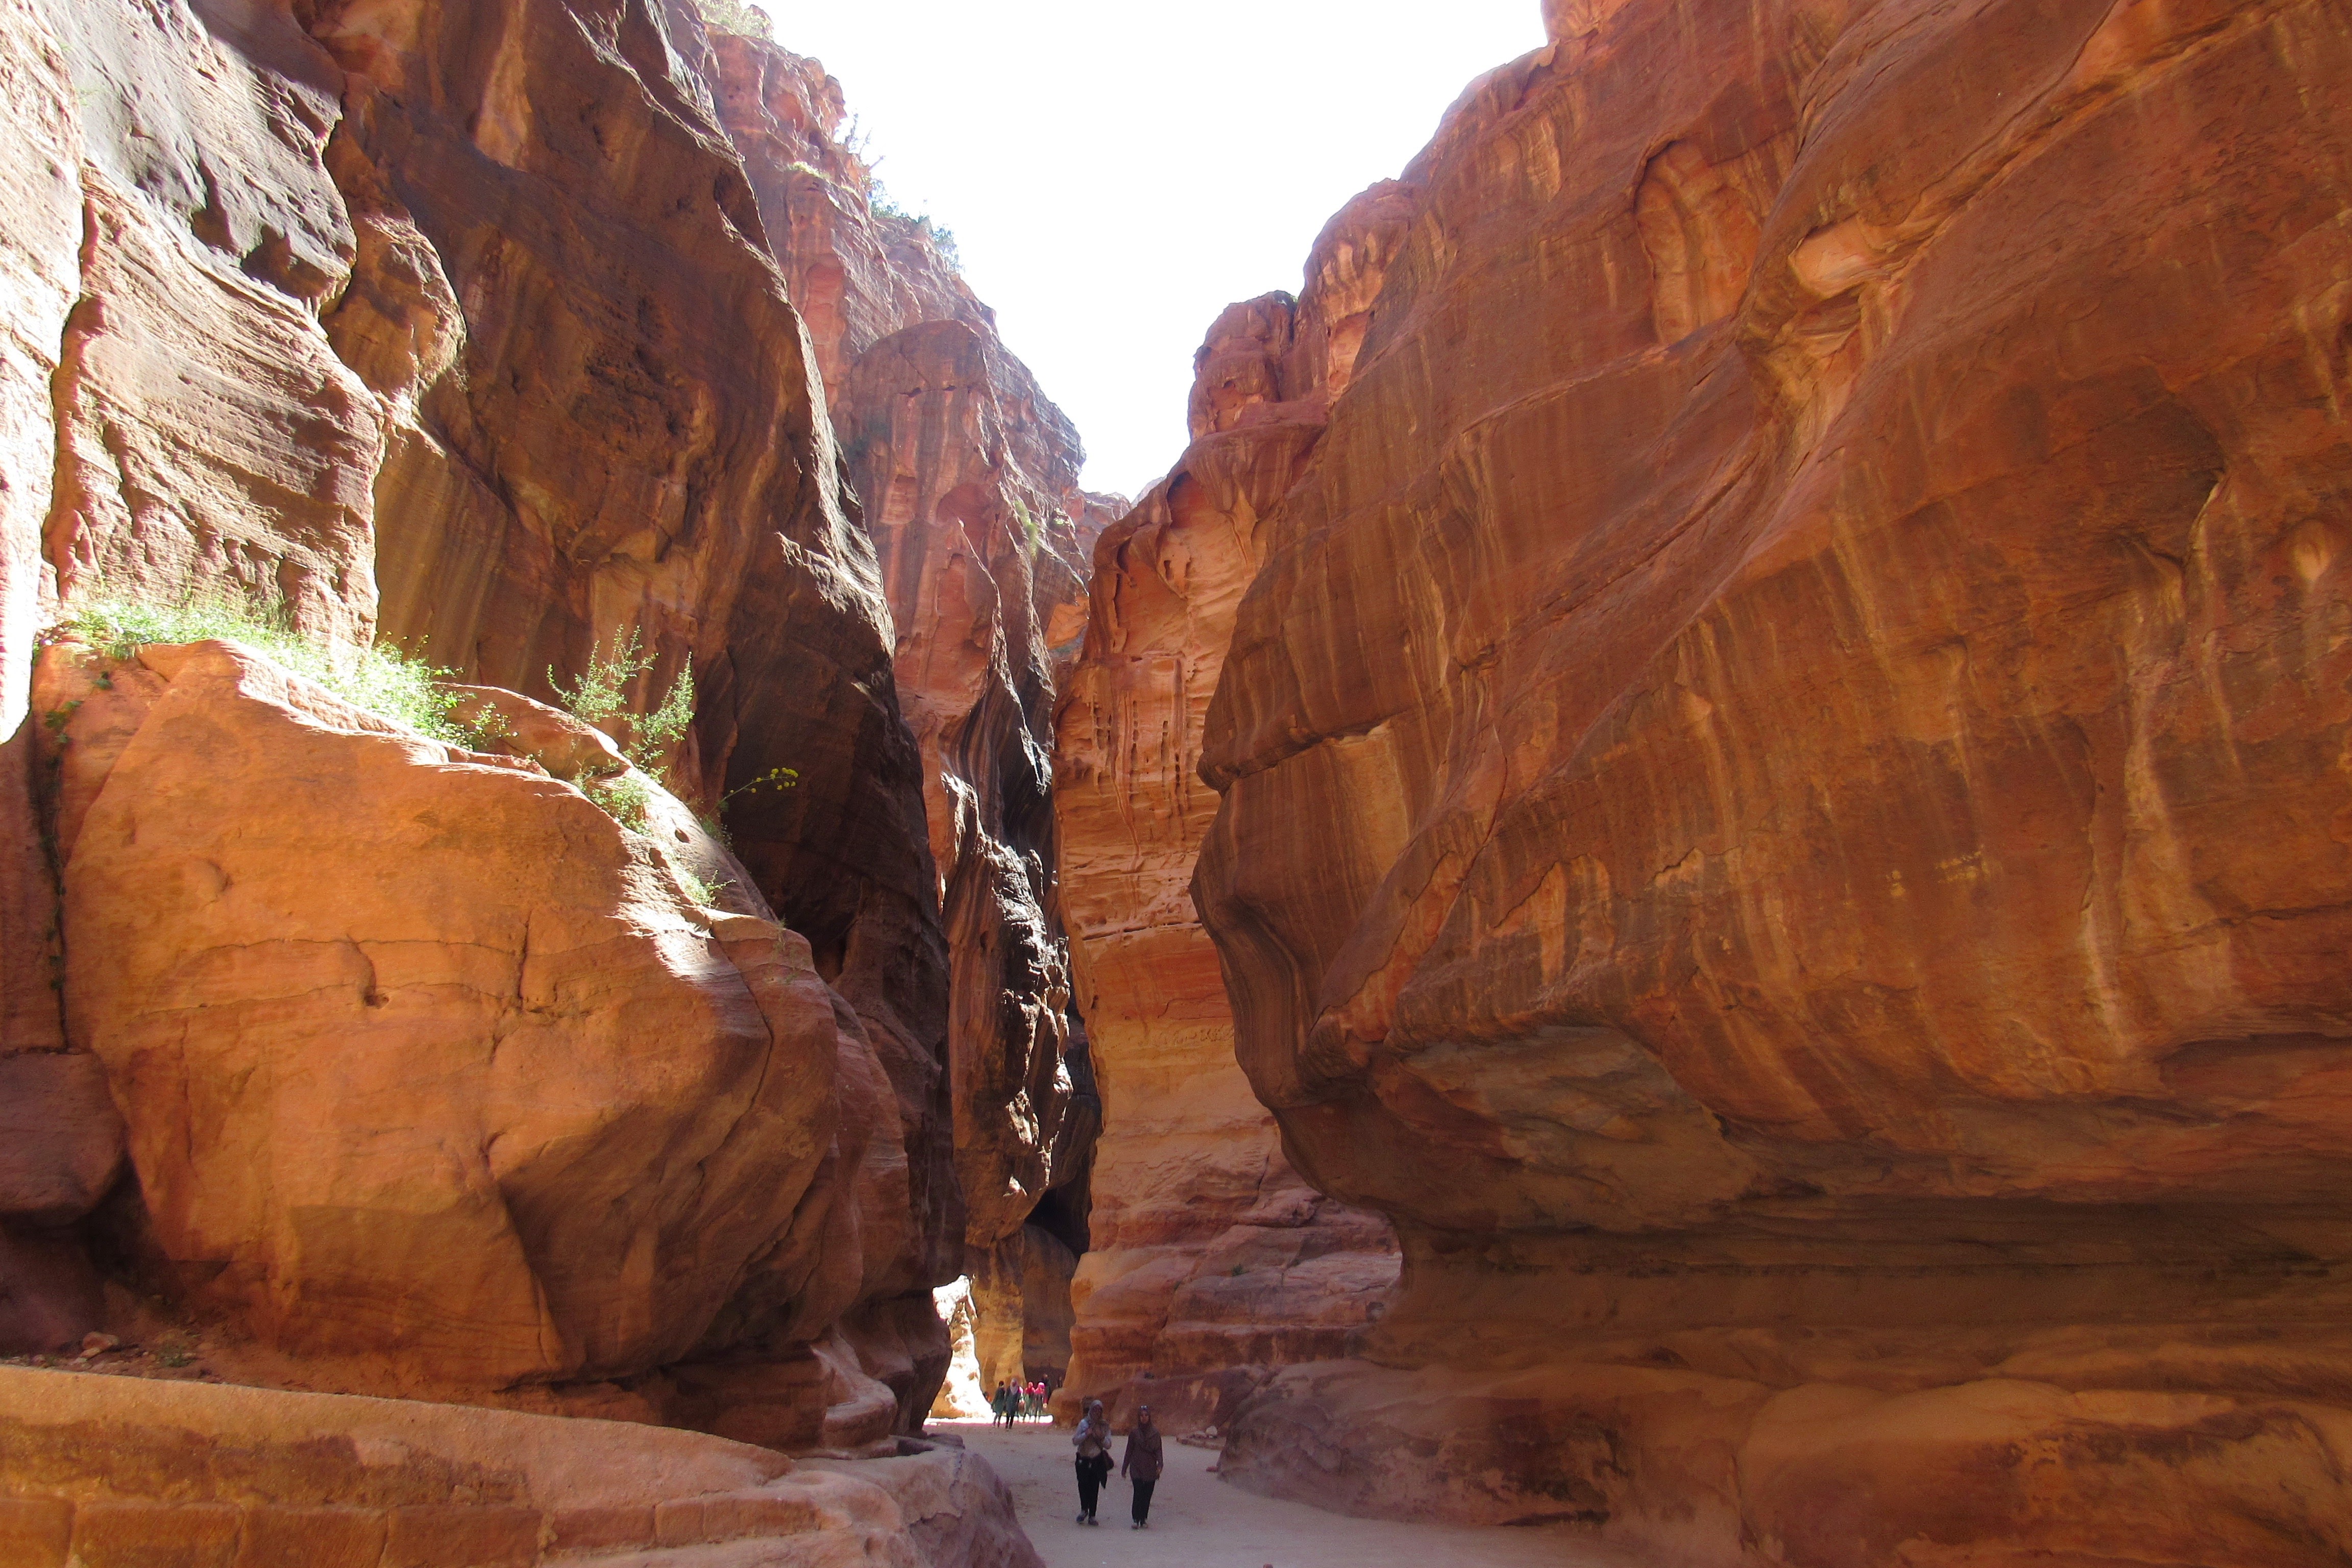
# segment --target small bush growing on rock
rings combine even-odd
[[[585,670],[567,689],[551,667],[547,677],[563,709],[583,722],[601,728],[620,717],[628,730],[621,749],[635,768],[667,784],[664,755],[684,737],[695,715],[697,693],[690,664],[680,675],[655,710],[643,715],[625,713],[626,687],[655,666],[655,658],[644,650],[641,634],[634,629],[614,640],[609,653],[593,647]]]
[[[647,826],[653,797],[650,786],[642,774],[633,771],[587,782],[582,786],[587,796],[624,827],[642,833]]]
[[[458,722],[450,716],[459,699],[438,685],[453,673],[383,646],[357,647],[297,629],[281,604],[262,607],[218,594],[194,595],[170,604],[101,594],[75,605],[59,628],[112,660],[127,661],[142,647],[220,639],[243,643],[291,671],[308,678],[352,705],[443,742],[479,751],[490,737],[476,727]]]

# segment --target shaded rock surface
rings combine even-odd
[[[1187,889],[1217,801],[1197,775],[1202,727],[1244,589],[1262,559],[1261,530],[1322,437],[1331,400],[1349,380],[1367,311],[1412,206],[1405,186],[1372,188],[1333,221],[1315,250],[1303,296],[1272,295],[1226,310],[1199,353],[1189,418],[1194,441],[1181,463],[1099,542],[1087,637],[1055,718],[1063,896],[1105,1114],[1086,1253],[1074,1289],[1070,1398],[1108,1396],[1122,1425],[1138,1401],[1150,1401],[1162,1427],[1179,1433],[1221,1423],[1269,1366],[1347,1353],[1396,1276],[1394,1244],[1382,1219],[1318,1194],[1297,1175],[1234,1057],[1233,1022],[1211,942],[1199,924]]]
[[[933,1447],[913,1444],[919,1451],[898,1458],[854,1462],[811,1460],[803,1470],[830,1473],[881,1489],[890,1496],[923,1562],[930,1568],[1041,1568],[1042,1559],[1019,1523],[1011,1490],[983,1458],[950,1443]]]
[[[893,667],[903,711],[921,750],[924,806],[949,952],[950,1097],[971,1268],[990,1273],[974,1308],[1017,1337],[1027,1314],[1006,1265],[1019,1266],[1023,1228],[1047,1193],[1082,1177],[1097,1117],[1082,1034],[1076,1029],[1055,878],[1051,715],[1056,647],[1075,641],[1084,618],[1087,552],[1117,500],[1083,490],[1078,434],[999,339],[992,312],[973,297],[931,226],[879,206],[868,167],[845,145],[842,91],[817,63],[751,37],[715,36],[719,113],[742,155],[772,249],[808,321],[845,469],[873,543],[896,637]],[[1066,1310],[1066,1268],[1037,1277],[1042,1311]]]
[[[1316,1186],[1396,1219],[1403,1287],[1359,1361],[1286,1372],[1242,1414],[1225,1471],[1248,1484],[1405,1516],[1580,1519],[1703,1563],[2334,1562],[2347,1546],[2345,1300],[2347,1041],[2342,522],[2351,485],[2352,27],[2339,6],[2033,3],[1679,8],[1636,1],[1552,6],[1556,43],[1474,86],[1408,176],[1415,203],[1345,391],[1297,487],[1264,521],[1201,752],[1221,800],[1194,887],[1223,963],[1242,1063]]]
[[[957,434],[958,483],[994,463],[1049,541],[996,521],[1013,608],[971,608],[937,639],[994,637],[986,717],[908,729],[893,661],[931,629],[897,619],[825,410],[825,367],[788,294],[785,263],[822,271],[824,244],[778,247],[719,107],[729,50],[680,0],[341,1],[297,6],[16,0],[0,10],[0,67],[10,85],[0,393],[0,810],[12,858],[0,866],[0,1078],[28,1131],[0,1167],[0,1336],[43,1350],[106,1311],[77,1228],[121,1169],[124,1133],[74,1037],[143,1064],[198,971],[282,1058],[353,996],[358,1036],[422,1007],[368,1070],[395,1112],[384,1148],[275,1096],[327,1093],[297,1072],[269,1081],[228,1041],[164,1041],[222,1094],[219,1120],[188,1116],[114,1069],[139,1184],[117,1188],[103,1224],[175,1291],[256,1336],[243,1375],[389,1382],[707,1426],[782,1447],[865,1449],[919,1423],[948,1358],[930,1290],[961,1271],[959,1125],[1009,1235],[1057,1171],[1083,1169],[1084,1071],[1072,1071],[1042,802],[995,784],[999,772],[1039,779],[1046,633],[1076,624],[1087,501],[1075,490],[1076,437],[989,336],[987,395],[926,416]],[[508,766],[265,691],[214,712],[142,661],[113,672],[65,658],[39,710],[29,699],[34,632],[57,608],[98,595],[249,598],[316,639],[394,642],[474,682],[466,713],[505,717]],[[526,960],[539,896],[571,927],[608,922],[636,952],[538,1023],[607,1033],[561,1068],[620,1075],[611,1111],[507,1105],[465,1072],[403,1081],[427,1039],[504,1041],[487,966]],[[319,748],[427,813],[482,806],[549,862],[434,860],[378,820],[394,861],[354,860],[324,795],[295,825],[271,815],[309,783],[269,769]],[[950,947],[924,792],[946,773],[971,782],[965,933],[1003,946],[1023,1005],[960,1004],[1013,1059],[950,1074]],[[183,789],[222,814],[149,847],[278,888],[272,907],[222,910],[217,889],[89,853],[74,903],[92,952],[62,976],[56,884],[89,820],[119,824]],[[615,742],[690,671],[699,698],[693,725],[635,775],[653,803],[646,833],[622,836],[567,784],[610,775]],[[895,227],[874,279],[919,321],[990,321],[911,225]],[[743,1051],[770,1028],[823,1042],[786,1108],[752,1106]],[[602,740],[549,706],[602,656],[642,651]],[[505,867],[510,884],[391,919],[381,968],[347,915],[443,892]],[[35,730],[54,717],[58,847],[51,865],[33,801]],[[277,835],[344,867],[351,887],[237,860]],[[174,773],[148,701],[236,749]],[[576,1179],[635,1140],[641,1168],[593,1218]],[[676,1060],[614,1052],[643,1027],[680,1030]],[[281,1173],[255,1159],[285,1116],[304,1126]],[[270,990],[315,963],[330,981],[304,1004]],[[207,947],[202,921],[218,916],[253,940]],[[614,1226],[576,1258],[565,1227]],[[1004,1103],[951,1111],[955,1084]]]
[[[11,1564],[45,1568],[100,1562],[530,1564],[592,1561],[622,1568],[770,1568],[880,1563],[895,1568],[953,1568],[967,1561],[1015,1568],[1036,1560],[1002,1542],[1003,1489],[980,1459],[949,1450],[863,1466],[800,1465],[771,1452],[701,1435],[450,1405],[12,1369],[0,1369],[0,1421],[10,1458],[0,1506],[0,1538]],[[88,1466],[87,1446],[100,1434],[113,1462],[101,1472]],[[937,1550],[994,1542],[968,1558]]]

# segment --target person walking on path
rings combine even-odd
[[[1129,1436],[1120,1466],[1121,1473],[1130,1479],[1133,1488],[1131,1530],[1149,1529],[1149,1515],[1154,1489],[1163,1469],[1162,1436],[1154,1423],[1150,1406],[1139,1407],[1136,1423]]]
[[[996,1423],[1009,1427],[1013,1424],[1014,1398],[1009,1383],[1001,1379],[991,1403]]]
[[[1084,1416],[1073,1435],[1073,1445],[1076,1451],[1076,1472],[1081,1510],[1075,1522],[1090,1526],[1098,1524],[1096,1515],[1100,1489],[1112,1469],[1109,1449],[1112,1436],[1100,1400],[1089,1402]]]

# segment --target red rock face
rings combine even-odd
[[[47,1304],[0,1335],[41,1349],[97,1312],[95,1280],[48,1227],[78,1218],[110,1184],[123,1140],[89,1057],[64,1052],[53,963],[58,910],[31,807],[27,681],[46,570],[66,595],[228,593],[278,598],[302,631],[358,641],[377,633],[487,685],[542,697],[628,634],[656,660],[626,695],[640,711],[689,668],[701,694],[696,725],[667,763],[679,795],[727,816],[745,889],[772,889],[846,1047],[797,1116],[815,1164],[748,1159],[781,1218],[664,1211],[661,1275],[565,1326],[569,1244],[423,1242],[471,1282],[411,1281],[455,1315],[442,1338],[386,1330],[374,1349],[393,1379],[450,1388],[555,1382],[558,1402],[694,1423],[785,1447],[853,1447],[919,1419],[946,1360],[929,1288],[960,1271],[964,1234],[956,1142],[1012,1235],[1057,1171],[1083,1168],[1084,1097],[1063,1068],[1066,977],[1052,926],[1050,810],[1006,757],[1041,779],[1048,628],[1074,624],[1081,535],[1097,512],[1075,488],[1075,437],[991,341],[986,410],[940,405],[907,426],[996,444],[953,457],[954,485],[1000,465],[1005,513],[1040,519],[1045,547],[1002,525],[984,546],[1008,593],[950,626],[904,622],[918,642],[996,638],[982,679],[942,679],[919,745],[899,704],[892,606],[826,416],[824,375],[919,320],[989,321],[911,223],[866,228],[889,310],[809,342],[779,258],[822,273],[822,240],[775,247],[713,94],[730,55],[674,0],[365,0],[289,8],[166,5],[155,17],[109,3],[0,8],[0,63],[19,111],[1,189],[11,332],[0,362],[0,690],[10,742],[0,800],[15,856],[0,877],[10,1123],[26,1126],[0,1171],[8,1300]],[[354,1219],[343,1263],[290,1264],[278,1188],[212,1176],[255,1133],[227,1129],[194,1169],[160,1166],[176,1134],[121,1068],[140,1181],[176,1195],[160,1256],[224,1270],[192,1297],[321,1376],[322,1356],[369,1354],[370,1232]],[[943,886],[1003,961],[956,993],[1007,1066],[950,1076]],[[86,964],[65,990],[82,1041],[135,1036],[173,989]],[[924,790],[966,780],[975,830],[935,863]],[[361,1214],[401,1175],[337,1153]],[[89,869],[67,898],[100,924],[113,883]],[[236,1071],[233,1046],[196,1040],[194,1077]],[[579,1382],[667,1369],[622,1401]],[[94,745],[67,695],[56,700],[69,753]],[[569,1178],[539,1184],[557,1210],[582,1194]],[[950,1112],[954,1084],[1002,1102]],[[950,582],[952,552],[907,579]],[[200,1226],[183,1199],[218,1189]],[[161,773],[119,793],[180,788]]]
[[[1244,589],[1260,563],[1260,529],[1321,439],[1331,395],[1347,384],[1367,308],[1412,206],[1402,186],[1371,190],[1335,220],[1318,247],[1302,301],[1277,295],[1231,308],[1213,327],[1199,356],[1190,419],[1195,440],[1181,464],[1097,545],[1092,620],[1056,717],[1056,806],[1061,820],[1063,890],[1105,1116],[1093,1184],[1092,1242],[1074,1285],[1072,1394],[1153,1404],[1159,1422],[1180,1431],[1217,1424],[1271,1366],[1346,1353],[1395,1276],[1394,1246],[1382,1221],[1310,1190],[1286,1161],[1274,1125],[1234,1061],[1232,1022],[1211,943],[1195,918],[1187,888],[1216,799],[1195,774],[1202,729]]]
[[[1407,1251],[1403,1291],[1372,1345],[1379,1361],[1287,1373],[1245,1416],[1226,1472],[1373,1511],[1599,1521],[1708,1562],[2328,1562],[2352,1537],[2343,1488],[2317,1480],[2344,1439],[2347,1036],[2342,528],[2352,487],[2352,33],[2339,6],[2045,3],[1552,6],[1557,44],[1475,88],[1412,174],[1420,202],[1329,428],[1297,488],[1264,523],[1202,754],[1222,801],[1195,884],[1233,1000],[1241,1059],[1310,1180],[1396,1217]]]
[[[892,686],[888,606],[852,502],[840,489],[820,381],[709,86],[717,68],[700,27],[685,10],[519,0],[491,7],[419,5],[333,10],[318,26],[349,72],[349,119],[331,158],[364,221],[361,281],[330,321],[340,346],[396,401],[390,455],[376,483],[386,637],[462,666],[471,679],[536,693],[625,632],[640,636],[656,663],[631,697],[643,709],[689,665],[700,686],[698,721],[673,765],[682,791],[724,809],[738,853],[785,921],[810,940],[819,972],[853,1006],[881,1062],[891,1114],[861,1125],[896,1148],[870,1150],[866,1169],[894,1172],[876,1192],[835,1205],[856,1220],[866,1271],[837,1306],[880,1314],[860,1345],[874,1363],[944,1368],[945,1338],[933,1321],[917,1354],[895,1323],[959,1270],[961,1226],[946,1069],[948,967],[922,806],[922,767]],[[826,1319],[779,1307],[732,1325],[733,1342],[799,1343]],[[789,1407],[806,1392],[796,1386],[742,1397]],[[909,1420],[929,1403],[905,1389]],[[789,768],[793,788],[760,783]]]
[[[509,720],[528,763],[568,781],[596,742],[532,704],[629,636],[654,659],[625,697],[640,711],[690,668],[701,697],[693,730],[665,761],[678,795],[726,818],[740,862],[713,848],[760,912],[771,895],[828,1007],[821,1085],[777,1083],[779,1123],[715,1159],[763,1194],[658,1194],[639,1241],[566,1239],[514,1205],[563,1211],[596,1185],[575,1170],[474,1181],[424,1205],[457,1227],[402,1226],[394,1194],[440,1179],[341,1147],[329,1127],[283,1179],[232,1180],[288,1105],[257,1093],[199,1131],[180,1124],[160,1083],[235,1078],[251,1044],[194,1037],[165,1068],[146,1044],[192,956],[112,921],[143,868],[85,865],[65,879],[84,952],[63,994],[130,1120],[139,1245],[196,1302],[315,1376],[437,1392],[548,1384],[557,1405],[691,1423],[772,1446],[855,1447],[919,1420],[946,1361],[929,1289],[960,1272],[966,1237],[1013,1247],[1047,1190],[1083,1178],[1093,1106],[1057,921],[1046,745],[1054,649],[1082,620],[1081,563],[1107,505],[1077,489],[1078,446],[922,225],[871,211],[862,166],[839,144],[839,91],[811,61],[706,29],[679,0],[352,0],[296,7],[166,6],[157,21],[110,2],[0,10],[0,64],[26,107],[5,185],[12,338],[1,363],[0,629],[12,742],[0,810],[20,827],[0,890],[8,955],[0,1081],[24,1133],[0,1168],[1,1251],[22,1322],[0,1334],[43,1348],[98,1312],[95,1279],[47,1228],[79,1220],[112,1183],[124,1142],[94,1058],[64,1050],[53,963],[59,916],[31,804],[26,685],[46,563],[68,602],[97,592],[274,596],[307,634],[394,642],[460,671]],[[110,790],[118,806],[187,789],[144,720],[68,682],[56,689],[51,810],[67,843]],[[613,997],[606,1035],[572,1041],[592,1076],[644,1027],[688,1055],[705,1029]],[[577,1256],[646,1258],[654,1279],[563,1284]],[[725,1077],[685,1073],[686,1119],[743,1110]],[[277,751],[225,720],[254,776],[219,804],[257,801]],[[222,1017],[277,984],[267,963],[227,966]],[[289,1242],[286,1209],[350,1212],[335,1237]],[[509,803],[516,840],[563,831],[555,816]],[[1043,1267],[1042,1321],[1066,1309],[1066,1267]],[[421,1071],[415,1032],[380,1052],[393,1079]],[[623,963],[610,978],[644,1002],[664,986]],[[583,1131],[575,1152],[593,1167],[618,1147]],[[508,891],[564,900],[518,871]]]
[[[1082,1175],[1095,1114],[1081,1041],[1073,1037],[1067,954],[1055,908],[1050,751],[1055,642],[1073,640],[1084,604],[1083,561],[1112,503],[1079,488],[1083,451],[1076,431],[997,338],[992,314],[975,299],[926,228],[875,208],[866,167],[842,144],[841,90],[816,63],[744,37],[717,37],[720,114],[740,148],[779,261],[809,320],[844,463],[875,549],[896,636],[894,674],[905,714],[922,752],[925,815],[950,954],[950,1052],[957,1168],[967,1206],[965,1244],[994,1284],[974,1297],[982,1316],[1006,1320],[982,1332],[1022,1336],[1023,1227],[1048,1192]],[[1039,1311],[1066,1311],[1066,1268],[1041,1274]]]

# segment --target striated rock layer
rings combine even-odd
[[[1082,1180],[1096,1115],[1083,1037],[1076,1031],[1055,890],[1050,749],[1055,647],[1076,640],[1085,613],[1084,562],[1114,502],[1079,488],[1083,451],[1076,430],[1000,342],[992,312],[973,297],[931,226],[881,208],[868,169],[845,144],[842,91],[817,63],[748,37],[715,35],[719,114],[740,150],[776,257],[806,318],[847,473],[875,551],[896,634],[893,670],[903,710],[921,752],[924,803],[950,959],[949,1038],[957,1170],[965,1199],[967,1268],[986,1279],[972,1299],[980,1320],[1017,1342],[1032,1312],[1066,1312],[1067,1268],[1045,1267],[1030,1284],[1041,1300],[1024,1308],[1025,1226],[1049,1191]],[[1084,1248],[1084,1229],[1063,1225],[1069,1247]]]
[[[1122,1425],[1139,1401],[1178,1433],[1220,1424],[1275,1365],[1347,1354],[1396,1277],[1395,1246],[1382,1219],[1315,1193],[1284,1158],[1274,1124],[1234,1062],[1233,1024],[1212,947],[1186,891],[1216,800],[1196,775],[1202,727],[1244,588],[1262,560],[1261,530],[1322,438],[1332,398],[1347,386],[1368,310],[1413,207],[1408,188],[1386,184],[1364,194],[1333,222],[1318,246],[1300,300],[1277,294],[1231,308],[1213,326],[1197,359],[1190,448],[1172,473],[1100,540],[1087,639],[1056,715],[1056,807],[1061,819],[1062,883],[1104,1112],[1087,1252],[1074,1285],[1071,1397],[1107,1396]]]
[[[0,6],[0,74],[10,85],[0,318],[0,1341],[47,1351],[115,1315],[82,1243],[96,1205],[110,1263],[246,1346],[237,1373],[675,1421],[787,1448],[881,1446],[922,1420],[949,1358],[931,1290],[961,1273],[966,1230],[958,1146],[992,1238],[1013,1236],[1058,1173],[1084,1170],[1085,1073],[1072,1068],[1041,759],[1055,607],[1067,639],[1092,500],[1076,492],[1076,442],[913,224],[890,228],[873,276],[907,312],[857,342],[803,320],[786,292],[854,234],[782,245],[720,109],[734,56],[685,0],[331,0],[301,5],[14,0]],[[391,641],[471,681],[466,713],[501,715],[503,763],[383,723],[241,654],[53,650],[30,695],[37,626],[96,596],[176,598],[248,598],[324,647]],[[927,499],[877,557],[826,410],[826,378],[934,309],[970,341],[908,340],[927,375],[980,379],[859,417],[933,447],[856,460],[940,476],[957,498],[993,476],[994,513]],[[616,740],[690,672],[694,722],[625,781],[654,803],[628,832],[573,787],[624,770],[607,740],[541,705],[623,649],[644,655],[605,727]],[[950,1003],[986,1054],[950,1057]],[[971,534],[908,547],[938,514]],[[54,842],[42,850],[34,731]],[[925,794],[955,805],[935,833]]]
[[[453,1406],[0,1368],[0,1431],[6,1432],[9,1468],[0,1486],[0,1546],[12,1568],[57,1568],[101,1563],[525,1565],[593,1561],[608,1568],[1035,1568],[1038,1560],[1013,1521],[1010,1492],[981,1459],[952,1448],[931,1449],[865,1464],[806,1463],[704,1436]],[[93,1474],[87,1451],[100,1432],[112,1464]]]
[[[1195,886],[1223,963],[1242,1062],[1316,1185],[1394,1216],[1405,1248],[1402,1290],[1360,1360],[1289,1371],[1245,1410],[1223,1468],[1246,1484],[1378,1513],[1591,1521],[1703,1563],[2323,1563],[2352,1551],[2346,1132],[2352,1128],[2344,551],[2352,457],[2352,21],[2339,5],[2032,0],[1684,7],[1627,0],[1551,6],[1555,44],[1476,85],[1409,175],[1417,204],[1327,436],[1268,521],[1209,720],[1201,768],[1223,796]]]

